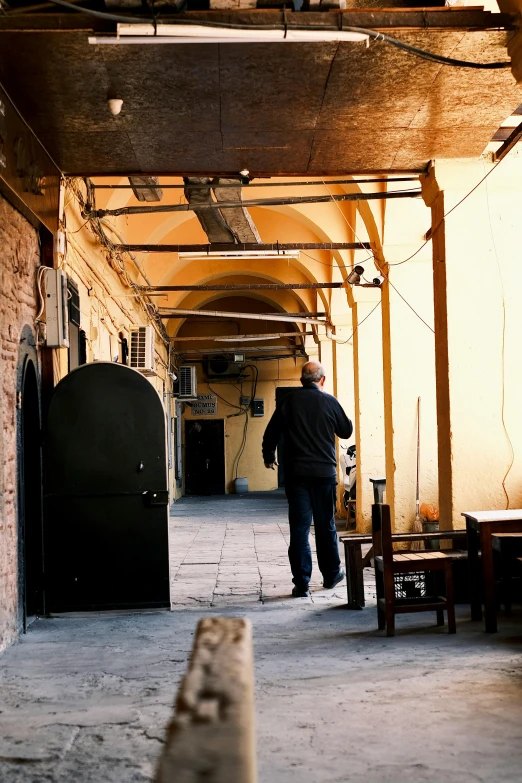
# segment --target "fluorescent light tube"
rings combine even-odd
[[[117,24],[117,37],[90,36],[88,40],[90,44],[100,45],[143,44],[231,43],[308,42],[342,41],[361,42],[369,40],[367,35],[340,30],[293,30],[291,26],[284,30],[235,29],[195,25],[165,24],[154,25],[142,24]]]

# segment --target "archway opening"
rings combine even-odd
[[[41,430],[39,396],[36,370],[32,360],[27,359],[22,377],[20,426],[21,442],[19,469],[19,510],[21,598],[24,632],[27,625],[27,618],[43,613],[43,543],[42,496]]]

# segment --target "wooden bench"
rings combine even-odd
[[[350,534],[339,537],[344,547],[348,605],[347,609],[356,610],[362,609],[365,605],[364,591],[363,570],[370,563],[373,547],[368,552],[363,559],[362,554],[362,545],[372,544],[372,536],[364,534]],[[417,541],[442,540],[447,539],[455,541],[466,541],[466,530],[461,530],[441,531],[429,533],[398,533],[392,534],[392,543]],[[449,550],[453,559],[463,559],[467,557],[467,552],[462,550]]]

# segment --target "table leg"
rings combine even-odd
[[[485,626],[486,632],[493,633],[497,632],[497,621],[495,599],[495,592],[494,569],[491,532],[490,524],[482,523],[481,528],[481,539],[483,579],[485,618]]]
[[[361,545],[357,543],[344,544],[345,554],[346,574],[348,605],[347,609],[362,609],[364,606],[364,588],[361,549]]]
[[[469,566],[470,599],[471,609],[471,619],[475,621],[480,621],[482,617],[481,597],[480,592],[481,584],[480,586],[481,579],[479,557],[479,547],[480,537],[479,533],[471,524],[467,519],[468,566]]]
[[[354,548],[354,564],[356,577],[357,591],[357,600],[358,608],[361,609],[365,607],[364,584],[364,577],[362,563],[362,559],[361,544]]]

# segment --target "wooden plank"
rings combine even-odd
[[[467,8],[459,7],[437,8],[430,7],[422,9],[403,8],[347,9],[342,11],[343,24],[376,29],[411,28],[438,30],[450,27],[464,30],[481,29],[515,29],[514,15],[505,13],[494,13],[473,7]],[[44,14],[32,13],[0,15],[0,30],[46,31],[72,32],[81,31],[114,33],[114,21],[95,18],[85,13],[48,12]],[[239,10],[234,13],[234,21],[240,24],[273,24],[282,23],[283,15],[279,10],[262,9],[258,11]],[[185,12],[178,17],[199,20],[221,22],[231,20],[228,12],[210,11]],[[332,25],[332,15],[327,12],[309,12],[298,16],[298,24]],[[287,20],[290,27],[292,15],[288,13]]]
[[[502,160],[522,138],[522,123],[520,123],[511,133],[498,150],[493,155],[493,161],[497,162]]]
[[[493,539],[494,538],[522,538],[522,532],[508,532],[504,533],[496,533],[492,534]]]
[[[155,783],[178,783],[182,781],[211,780],[215,783],[256,783],[254,716],[253,660],[251,626],[247,619],[208,617],[199,620],[188,670],[179,688],[174,717],[169,726],[166,740],[155,778]]]

